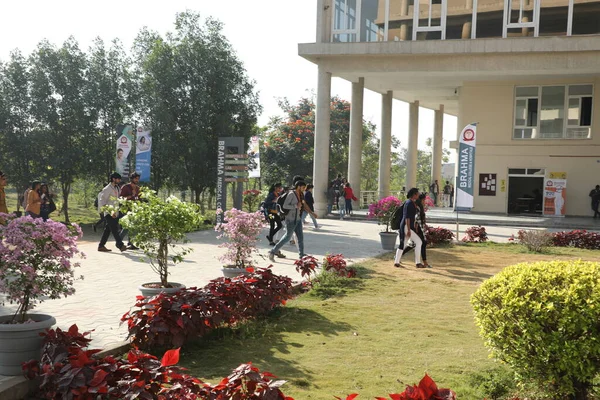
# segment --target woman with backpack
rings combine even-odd
[[[426,224],[425,203],[427,195],[423,193],[418,196],[414,203],[416,208],[415,219],[415,226],[416,230],[415,232],[420,240],[421,244],[420,249],[415,249],[415,251],[420,251],[421,264],[416,260],[416,268],[433,268],[427,261],[426,248],[427,243],[426,238],[426,232],[427,228]],[[412,249],[416,247],[416,242],[413,238],[400,236],[400,244],[396,254],[394,266],[399,268],[401,265],[401,258]],[[406,200],[405,205],[410,201],[411,200]]]
[[[277,200],[282,190],[282,183],[276,183],[270,187],[269,192],[266,198],[264,203],[265,215],[270,225],[269,233],[266,237],[269,241],[269,245],[275,246],[274,239],[275,234],[282,228],[282,222],[279,213],[277,205]]]

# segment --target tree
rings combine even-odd
[[[283,99],[279,102],[279,106],[285,114],[284,118],[278,117],[272,118],[269,124],[267,132],[262,136],[263,142],[263,149],[260,154],[265,163],[270,167],[261,173],[268,182],[291,182],[293,175],[299,175],[307,177],[312,175],[314,151],[315,102],[310,98],[302,98],[293,106],[287,99]],[[331,100],[331,120],[329,166],[329,178],[333,179],[338,172],[346,175],[348,163],[349,129],[350,119],[350,103],[334,96]],[[369,123],[363,123],[363,141],[367,146],[374,136],[374,125]]]
[[[261,108],[254,87],[254,82],[247,77],[243,64],[237,57],[231,45],[222,33],[222,23],[210,18],[201,23],[200,15],[192,12],[177,13],[174,31],[162,38],[156,33],[143,30],[136,40],[136,58],[140,67],[140,85],[144,98],[142,106],[145,119],[153,128],[155,144],[161,147],[156,153],[157,158],[153,164],[155,173],[157,164],[172,172],[169,177],[172,184],[193,189],[198,203],[204,189],[216,187],[217,165],[216,161],[218,136],[239,136],[249,139]]]
[[[75,39],[71,37],[58,49],[47,41],[42,41],[30,58],[32,82],[32,115],[34,119],[34,130],[38,139],[37,144],[42,151],[36,154],[43,164],[42,173],[50,180],[57,182],[60,186],[63,200],[62,211],[65,215],[65,221],[69,224],[68,202],[71,186],[75,179],[82,174],[89,160],[90,144],[94,139],[91,118],[85,95],[88,88],[86,78],[87,60],[85,55],[80,49]]]

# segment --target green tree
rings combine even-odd
[[[260,173],[269,182],[291,182],[293,175],[300,175],[308,177],[312,176],[314,148],[315,102],[310,98],[303,98],[293,105],[286,99],[280,100],[279,105],[286,117],[273,117],[269,124],[267,132],[263,135],[263,148],[260,155],[268,168]],[[347,175],[349,136],[350,110],[350,103],[338,97],[332,97],[331,102],[331,119],[329,165],[329,178],[333,179],[338,172]],[[374,135],[374,125],[369,123],[363,123],[363,142],[368,146]]]
[[[217,165],[216,160],[218,136],[239,136],[249,139],[261,108],[258,102],[258,96],[254,89],[254,82],[247,77],[243,64],[237,57],[231,45],[222,33],[222,23],[208,17],[203,24],[198,13],[184,12],[176,15],[175,31],[167,34],[164,38],[153,32],[142,30],[136,40],[135,48],[140,77],[139,84],[144,97],[141,107],[144,118],[153,128],[154,142],[158,147],[153,165],[155,172],[162,167],[169,172],[169,176],[154,177],[160,183],[166,182],[183,187],[189,187],[195,192],[195,200],[199,203],[201,192],[216,186]]]
[[[85,95],[88,88],[85,74],[87,69],[87,57],[79,48],[77,41],[71,37],[59,49],[47,41],[41,42],[30,58],[32,82],[31,108],[34,124],[33,128],[37,137],[37,147],[44,150],[36,153],[43,164],[41,172],[48,180],[56,182],[60,186],[63,202],[62,207],[65,217],[65,221],[69,223],[68,203],[71,186],[76,178],[83,174],[89,161],[90,144],[94,139],[93,123],[86,101]]]

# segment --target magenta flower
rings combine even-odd
[[[380,225],[385,225],[385,232],[389,232],[389,225],[392,215],[396,209],[398,207],[402,204],[401,200],[393,196],[389,196],[369,205],[369,210],[367,216],[370,219],[377,219]]]
[[[13,214],[0,214],[0,221],[4,219],[5,225],[0,224],[0,292],[5,293],[8,300],[11,304],[19,304],[13,319],[23,323],[26,319],[26,313],[47,298],[54,299],[74,294],[74,267],[80,267],[80,263],[72,263],[71,259],[77,256],[83,258],[84,254],[77,249],[77,240],[82,237],[82,232],[79,226],[75,224],[69,226],[50,220],[45,222],[41,219],[34,219],[28,216],[16,218]]]
[[[219,247],[228,249],[224,256],[219,257],[220,261],[230,263],[225,266],[234,266],[238,268],[245,268],[252,265],[252,252],[258,252],[256,245],[259,239],[260,233],[265,223],[264,214],[260,212],[248,213],[234,208],[225,212],[225,223],[217,226],[215,230],[222,233],[217,238],[226,238],[229,240],[219,245]]]

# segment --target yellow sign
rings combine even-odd
[[[567,173],[565,172],[550,172],[549,175],[549,179],[566,179],[567,177]]]
[[[501,192],[505,192],[506,190],[506,181],[507,180],[504,179],[500,180],[500,190]]]

